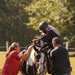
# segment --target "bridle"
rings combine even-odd
[[[41,46],[36,44],[34,46],[34,50],[37,52],[39,56],[41,56],[41,53],[43,53],[41,49]],[[44,66],[45,60],[45,56],[44,58],[44,62],[42,62],[44,63],[40,62],[40,64],[38,64],[36,62],[36,65],[35,63],[36,67],[40,67],[38,66],[41,64],[43,67],[43,69],[39,74],[39,75],[43,73],[45,69],[45,64]],[[40,47],[40,50],[37,49],[37,47]],[[40,57],[39,57],[39,58],[40,58]]]

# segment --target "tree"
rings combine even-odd
[[[61,39],[64,41],[62,42],[69,41],[70,45],[70,47],[72,46],[74,47],[75,42],[73,41],[75,38],[75,34],[74,36],[75,30],[75,1],[73,0],[0,0],[0,42],[1,42],[0,44],[4,44],[5,42],[5,41],[9,40],[10,42],[17,41],[21,43],[22,45],[30,43],[32,39],[39,35],[38,30],[40,29],[38,28],[39,22],[44,21],[48,21],[50,25],[51,25],[58,29],[60,33],[61,37]],[[29,33],[31,32],[32,34]]]
[[[10,1],[6,0],[1,0],[0,3],[1,7],[0,8],[1,13],[0,11],[1,15],[0,13],[0,45],[5,45],[5,42],[8,40],[10,43],[15,41],[19,42],[22,46],[26,46],[25,45],[32,42],[32,39],[35,35],[36,30],[34,33],[34,30],[30,28],[29,29],[26,25],[26,22],[28,22],[28,16],[26,12],[24,10],[25,7],[30,4],[32,0],[26,0],[28,1],[22,0],[8,0]],[[29,36],[29,32],[32,32],[34,34],[30,34]]]
[[[74,6],[75,1],[71,0],[33,0],[33,2],[28,6],[30,7],[26,7],[26,11],[27,11],[30,17],[29,16],[29,21],[28,25],[35,29],[36,30],[38,30],[38,25],[40,21],[48,21],[49,23],[50,24],[57,28],[59,31],[62,39],[64,42],[66,37],[67,38],[66,41],[72,42],[71,39],[75,37],[74,34],[75,30],[73,29],[75,29],[74,18],[75,8],[75,4]]]

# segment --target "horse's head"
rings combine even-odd
[[[45,60],[45,56],[43,52],[42,54],[41,47],[40,45],[34,45],[33,52],[34,50],[33,56],[34,54],[34,61],[33,62],[36,67],[37,72],[35,72],[39,75],[43,73],[44,73],[46,64]]]

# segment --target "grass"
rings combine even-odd
[[[5,53],[1,53],[0,51],[0,75],[1,75],[2,68],[5,60]],[[70,57],[71,67],[72,65],[72,70],[71,75],[75,75],[75,57]],[[49,75],[51,74],[47,74],[45,75]]]

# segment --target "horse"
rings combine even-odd
[[[47,71],[46,60],[45,54],[41,51],[39,50],[41,50],[41,46],[39,46],[35,44],[31,51],[30,55],[25,63],[25,61],[22,61],[22,70],[25,75],[46,75]]]

